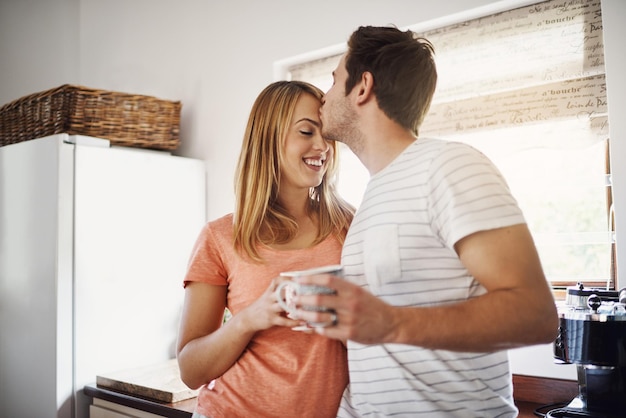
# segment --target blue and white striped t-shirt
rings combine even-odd
[[[344,243],[342,258],[345,278],[362,286],[388,303],[398,306],[422,306],[454,303],[484,294],[486,290],[469,275],[453,249],[454,244],[463,237],[478,231],[525,223],[524,218],[504,179],[495,167],[483,154],[464,144],[432,139],[420,139],[411,145],[387,167],[372,176]],[[507,351],[492,353],[471,353],[434,350],[399,344],[363,345],[348,341],[350,382],[338,413],[338,417],[513,417],[518,414],[513,399]]]

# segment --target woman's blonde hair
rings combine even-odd
[[[253,105],[245,132],[235,178],[236,207],[234,214],[234,247],[255,261],[262,261],[257,246],[261,244],[269,245],[289,242],[296,234],[298,227],[296,221],[278,202],[281,157],[286,135],[299,97],[304,94],[309,94],[321,101],[323,93],[320,89],[308,83],[297,81],[278,81],[267,86],[259,95]],[[321,242],[330,234],[335,234],[342,243],[354,213],[354,208],[339,196],[334,185],[338,168],[338,147],[334,141],[329,144],[334,149],[334,158],[329,163],[326,172],[320,185],[310,189],[310,198],[309,213],[317,217],[319,227],[315,243]]]

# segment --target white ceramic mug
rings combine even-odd
[[[323,286],[300,284],[291,280],[287,280],[280,283],[275,291],[276,298],[280,306],[290,315],[297,309],[293,300],[294,296],[299,295],[324,294],[335,294],[334,290]],[[279,276],[294,279],[292,278],[321,274],[331,274],[336,276],[343,277],[343,269],[341,265],[331,265],[316,268],[298,271],[282,272]],[[308,327],[296,327],[297,330],[306,329],[323,326],[329,326],[328,322],[322,323],[307,323]],[[332,311],[322,307],[305,307],[301,308],[307,310]]]

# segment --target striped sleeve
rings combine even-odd
[[[431,163],[428,182],[430,190],[429,195],[429,205],[432,215],[432,224],[451,249],[459,239],[478,231],[525,223],[524,217],[503,176],[491,161],[479,151],[464,144],[450,142],[436,155]]]

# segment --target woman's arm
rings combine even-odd
[[[223,315],[226,304],[227,287],[195,282],[188,284],[185,291],[185,298],[178,339],[177,356],[182,380],[188,386],[194,389],[208,383],[228,370],[239,358],[256,332],[274,326],[283,326],[294,327],[302,323],[282,316],[282,310],[276,301],[274,294],[277,280],[274,280],[260,298],[237,314],[222,326]]]

